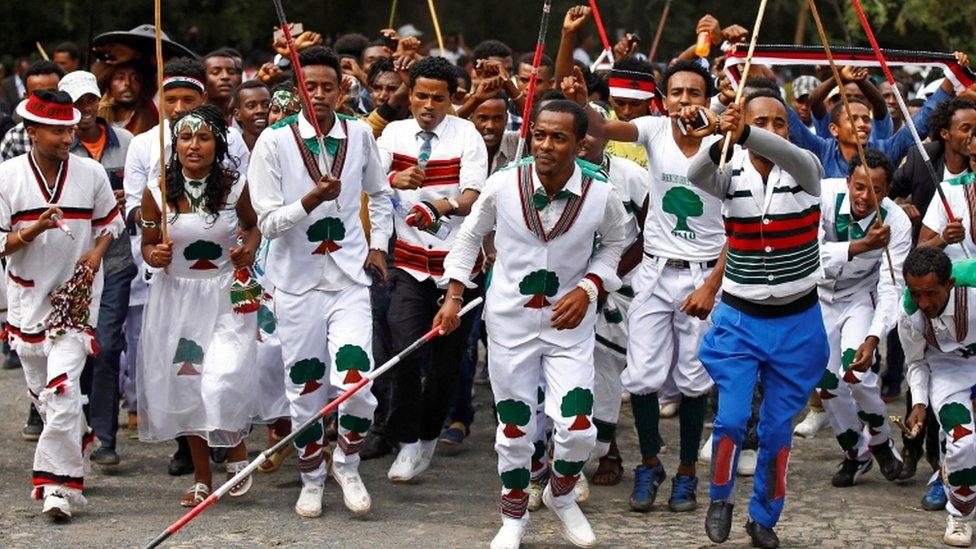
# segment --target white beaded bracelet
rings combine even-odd
[[[577,287],[584,290],[588,297],[589,302],[593,303],[597,301],[598,294],[598,290],[594,282],[587,278],[583,278],[577,283]]]

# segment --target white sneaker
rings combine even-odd
[[[561,521],[564,537],[576,547],[590,547],[595,544],[596,539],[589,523],[577,504],[573,500],[563,508],[556,507],[551,491],[551,486],[547,485],[543,492],[543,503],[554,512]]]
[[[701,449],[699,453],[699,461],[706,464],[710,463],[712,455],[712,450],[713,436],[715,435],[710,435],[706,440]]]
[[[671,401],[669,402],[665,402],[660,404],[659,410],[659,414],[661,418],[672,418],[677,414],[680,401]]]
[[[401,444],[396,458],[388,472],[388,478],[394,482],[407,482],[413,478],[418,472],[421,460],[421,442],[414,442],[416,443]]]
[[[67,520],[71,518],[71,507],[69,498],[53,493],[46,496],[44,500],[42,513],[47,516],[55,520]]]
[[[948,514],[946,521],[946,529],[943,538],[943,542],[947,545],[957,547],[970,547],[972,536],[972,528],[971,521],[965,521]]]
[[[542,505],[542,495],[544,488],[544,486],[538,482],[534,481],[530,481],[529,490],[529,496],[527,506],[528,511],[534,512],[539,510]]]
[[[295,511],[300,516],[308,518],[313,518],[321,516],[322,510],[323,487],[312,484],[306,484],[302,487],[300,495],[295,505]]]
[[[828,422],[828,417],[826,411],[818,411],[811,409],[805,417],[804,420],[797,424],[793,432],[795,436],[803,438],[814,438],[818,432],[826,426]]]
[[[527,521],[505,517],[503,517],[503,524],[490,544],[490,549],[518,549],[520,546],[522,537],[523,537]]]
[[[420,442],[420,461],[415,471],[414,476],[418,475],[429,468],[433,458],[438,441],[438,439],[436,438],[428,441],[422,440]]]
[[[574,488],[576,498],[574,499],[578,503],[585,503],[588,499],[590,495],[590,490],[588,482],[584,474],[580,474],[577,482]]]
[[[737,465],[737,474],[740,476],[754,476],[757,462],[757,451],[746,449],[741,451],[739,457]]]
[[[362,515],[368,513],[371,508],[371,498],[364,485],[356,467],[339,465],[333,462],[331,469],[331,473],[341,488],[343,493],[344,502],[347,508],[356,515]]]

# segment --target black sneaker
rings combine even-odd
[[[831,483],[835,487],[849,487],[854,485],[860,476],[870,470],[872,465],[872,460],[870,455],[867,460],[861,461],[854,459],[845,458],[841,464],[838,471],[833,475]]]
[[[27,421],[21,432],[22,437],[26,441],[30,441],[34,442],[38,440],[43,430],[43,421],[33,404],[31,404]]]
[[[893,443],[890,438],[884,443],[870,447],[872,455],[878,463],[880,472],[886,480],[893,481],[898,479],[901,473],[903,467],[903,463],[901,457],[893,448]]]
[[[906,448],[903,458],[903,465],[899,475],[898,476],[898,480],[908,480],[914,477],[916,474],[919,456],[915,451]]]
[[[761,525],[751,520],[751,517],[747,522],[745,526],[746,531],[749,535],[752,541],[752,547],[771,549],[779,547],[779,540],[774,530]]]
[[[103,446],[94,451],[91,455],[90,460],[101,466],[117,466],[120,462],[120,457],[115,449],[106,447]]]
[[[192,473],[194,469],[192,461],[190,449],[185,437],[177,437],[178,449],[173,455],[168,466],[168,474],[172,476],[180,476]]]
[[[711,502],[707,511],[705,522],[705,530],[708,537],[713,543],[723,543],[728,539],[731,528],[733,508],[735,506],[730,502],[718,500]]]
[[[393,452],[394,447],[391,443],[381,436],[371,431],[366,436],[363,447],[359,455],[362,460],[368,460],[384,456]]]

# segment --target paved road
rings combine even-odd
[[[337,486],[330,479],[325,496],[326,511],[320,519],[301,519],[291,510],[299,490],[294,456],[275,474],[257,476],[252,491],[241,500],[223,500],[172,538],[171,547],[428,547],[485,547],[499,525],[496,500],[500,483],[495,473],[491,418],[486,415],[488,391],[478,387],[479,414],[466,451],[456,456],[438,455],[431,467],[416,484],[394,486],[385,478],[392,456],[364,463],[361,470],[374,501],[371,516],[357,521],[343,506]],[[28,498],[33,444],[21,441],[19,433],[27,406],[21,371],[0,371],[0,440],[6,441],[0,448],[0,547],[139,547],[182,514],[177,500],[191,482],[190,477],[169,477],[165,471],[171,444],[151,445],[129,440],[123,430],[119,449],[123,462],[112,471],[95,467],[86,481],[90,509],[68,524],[52,524],[39,515],[39,505]],[[788,504],[777,532],[786,547],[930,547],[940,545],[944,513],[925,512],[918,504],[925,480],[921,476],[903,485],[888,484],[874,468],[854,489],[835,489],[828,485],[838,459],[836,444],[825,430],[817,439],[797,441],[790,465]],[[626,509],[637,448],[629,407],[625,404],[622,429],[626,476],[617,487],[594,487],[585,510],[603,547],[700,547],[709,545],[703,531],[704,505],[694,513],[672,514],[665,509],[671,483],[664,485],[658,504],[650,514],[633,513]],[[534,515],[525,539],[525,548],[564,546],[553,513],[544,510]],[[743,527],[751,482],[741,478],[738,487],[740,498],[728,547],[749,546]],[[677,444],[677,419],[665,420],[662,429],[665,440]],[[249,441],[252,454],[262,447],[263,429],[254,431]],[[661,456],[669,472],[676,468],[677,451]],[[698,500],[707,503],[707,482],[699,483]],[[891,407],[893,414],[904,405],[900,401]]]

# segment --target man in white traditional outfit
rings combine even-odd
[[[367,268],[386,278],[385,247],[390,238],[392,219],[390,191],[370,129],[362,122],[335,113],[341,72],[338,59],[328,48],[312,47],[301,52],[300,61],[313,112],[304,112],[282,120],[260,135],[254,149],[248,173],[250,193],[262,235],[271,241],[265,273],[274,286],[275,315],[283,360],[287,371],[286,385],[293,427],[301,425],[326,405],[331,388],[343,390],[360,381],[372,367],[372,322]],[[358,473],[359,453],[371,424],[376,402],[368,384],[338,408],[339,440],[332,456],[331,473],[342,488],[346,507],[358,515],[368,512],[372,503]],[[321,514],[323,487],[329,471],[324,426],[319,424],[296,437],[303,489],[294,509],[300,516],[315,517]],[[364,191],[369,197],[372,248],[368,248],[360,215],[360,196]],[[313,114],[325,138],[320,142],[308,117]]]
[[[80,116],[68,93],[37,91],[18,106],[17,112],[24,120],[32,145],[31,151],[0,165],[0,251],[7,261],[9,301],[7,334],[11,345],[22,359],[28,390],[45,423],[37,444],[33,467],[34,499],[44,499],[43,513],[56,519],[67,519],[87,502],[82,494],[89,456],[95,438],[82,413],[83,398],[78,381],[88,355],[97,353],[92,326],[96,325],[102,281],[99,271],[102,258],[111,241],[125,229],[105,169],[95,161],[68,154]],[[49,294],[73,277],[77,265],[83,264],[95,271],[86,321],[52,323],[53,303]],[[78,296],[89,288],[76,288]]]

